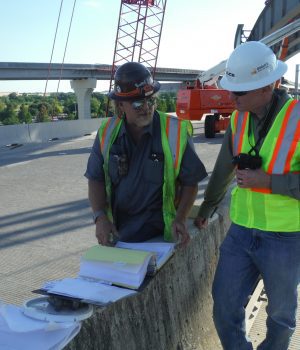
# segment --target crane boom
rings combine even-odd
[[[300,19],[298,19],[279,29],[267,36],[261,39],[260,41],[270,47],[271,46],[279,42],[285,38],[299,31],[300,27]],[[214,78],[223,74],[225,70],[227,59],[226,59],[209,69],[199,74],[198,78],[197,78],[200,82],[202,84],[213,79]]]

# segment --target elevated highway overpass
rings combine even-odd
[[[105,64],[64,64],[64,65],[56,63],[50,65],[45,63],[0,62],[0,80],[61,80],[87,79],[110,80],[112,66]],[[161,68],[157,67],[155,75],[156,79],[160,81],[189,81],[196,80],[197,76],[202,72],[200,70],[169,68]]]
[[[50,65],[46,63],[42,63],[0,62],[0,80],[71,80],[71,86],[74,90],[77,98],[78,110],[78,119],[90,119],[90,98],[93,91],[97,84],[97,80],[110,80],[111,74],[111,65],[101,64],[64,64],[64,65],[55,63]],[[156,68],[155,79],[162,81],[171,81],[180,82],[195,81],[201,72],[200,70],[168,68]]]

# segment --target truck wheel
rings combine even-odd
[[[205,133],[205,137],[208,138],[214,138],[215,136],[215,119],[216,119],[214,115],[206,115],[205,120],[204,129]]]

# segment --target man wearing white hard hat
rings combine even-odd
[[[220,82],[222,87],[231,92],[231,97],[236,105],[236,110],[232,113],[231,122],[224,136],[224,140],[195,223],[200,228],[205,227],[209,218],[224,197],[229,186],[235,177],[236,182],[231,194],[230,215],[232,223],[227,235],[220,248],[220,256],[213,284],[214,309],[213,314],[215,325],[224,350],[244,350],[253,349],[251,341],[245,334],[245,311],[244,307],[260,276],[262,277],[268,299],[267,314],[267,334],[265,340],[258,346],[258,350],[287,350],[296,325],[297,289],[300,279],[300,103],[292,98],[283,90],[275,88],[275,83],[287,72],[287,65],[277,59],[272,50],[260,42],[247,42],[234,49],[227,62],[226,71]]]

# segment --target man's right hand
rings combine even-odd
[[[110,221],[106,215],[105,215],[96,220],[96,232],[95,234],[99,244],[101,245],[108,246],[113,246],[114,244],[114,237],[118,237],[118,234],[115,225]]]
[[[200,229],[205,228],[207,227],[208,223],[208,219],[204,218],[199,216],[200,217],[197,217],[194,221],[194,225]]]

